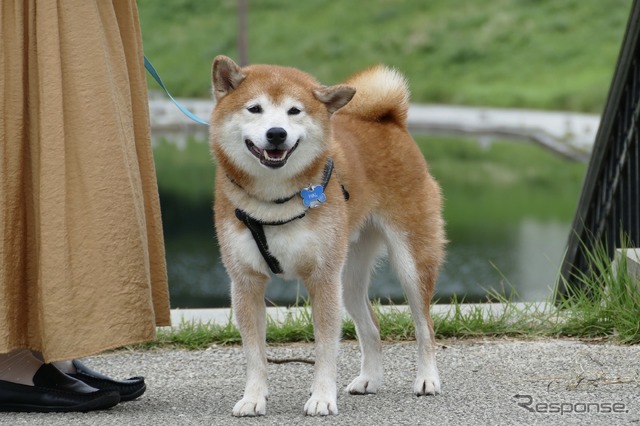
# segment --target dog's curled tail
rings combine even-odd
[[[367,121],[382,122],[393,122],[406,128],[409,103],[409,91],[407,82],[404,76],[398,71],[383,65],[378,65],[351,76],[345,83],[356,88],[356,92],[352,100],[337,112],[343,114],[353,114]]]

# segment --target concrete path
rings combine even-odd
[[[359,349],[354,341],[342,342],[339,363],[339,415],[331,418],[307,418],[302,414],[312,375],[312,365],[300,363],[269,364],[270,394],[266,417],[236,419],[231,414],[232,407],[243,393],[245,362],[241,347],[215,347],[200,351],[168,350],[118,351],[85,359],[88,365],[120,378],[141,374],[147,377],[148,390],[140,399],[119,405],[107,411],[81,414],[48,414],[2,413],[0,419],[2,425],[273,425],[479,425],[578,424],[603,425],[640,424],[640,346],[619,346],[606,343],[590,343],[568,340],[524,340],[454,340],[440,341],[437,357],[444,392],[436,397],[414,397],[411,391],[414,372],[415,343],[384,344],[385,384],[379,395],[351,396],[343,390],[359,369]],[[313,347],[309,343],[269,347],[268,356],[277,358],[313,357]]]

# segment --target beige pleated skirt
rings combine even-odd
[[[40,351],[47,362],[81,357],[116,347],[151,340],[155,335],[156,325],[168,325],[170,320],[163,238],[156,180],[151,148],[147,95],[141,37],[135,1],[125,0],[2,0],[0,10],[0,221],[0,354],[19,347]]]

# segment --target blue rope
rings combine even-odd
[[[165,86],[156,70],[146,56],[144,56],[144,64],[146,69],[165,92],[168,96],[173,102],[180,110],[184,114],[189,118],[194,121],[205,126],[209,126],[208,122],[200,118],[191,112],[175,99],[173,97]]]

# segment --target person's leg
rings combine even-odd
[[[43,362],[34,356],[30,350],[26,349],[19,349],[5,354],[0,354],[0,381],[6,381],[19,384],[33,386],[33,378],[37,371],[42,366]]]
[[[49,2],[6,0],[0,6],[0,81],[4,81],[0,105],[0,140],[6,143],[0,157],[0,222],[6,225],[0,243],[0,279],[4,285],[0,297],[0,322],[4,327],[0,339],[0,352],[9,353],[22,346],[41,350],[47,362],[89,355],[118,346],[153,339],[156,325],[169,325],[169,306],[157,191],[150,147],[148,109],[140,37],[134,1],[84,2],[81,7],[59,8]],[[78,393],[93,393],[98,386],[92,383],[79,392],[77,384],[51,364],[44,363],[34,372],[33,358],[23,366],[20,360],[7,361],[9,379],[18,369],[27,368],[21,380],[30,375],[32,386],[0,379],[0,411],[16,408],[25,411],[27,407],[14,407],[15,399],[29,399],[34,387],[66,385],[76,398]],[[101,380],[100,385],[122,384],[72,363],[83,382]],[[70,411],[68,406],[53,408],[31,407],[36,411]],[[144,380],[137,378],[131,380],[144,391]],[[96,53],[85,57],[77,54],[83,51]],[[72,403],[72,409],[89,407]]]
[[[68,361],[61,361],[53,362],[53,364],[57,369],[66,374],[74,374],[77,372],[76,369],[71,360],[66,360]]]

